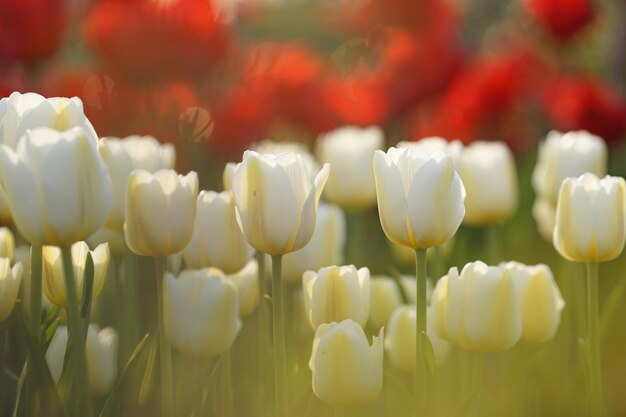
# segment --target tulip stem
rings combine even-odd
[[[257,347],[257,369],[258,385],[259,389],[256,390],[258,404],[259,408],[264,402],[265,394],[264,396],[265,389],[264,378],[266,369],[265,364],[268,363],[269,346],[268,337],[270,332],[269,323],[269,306],[266,298],[268,289],[267,280],[267,273],[265,260],[266,258],[264,253],[257,251],[256,256],[258,267],[258,276],[261,295],[261,299],[257,309],[257,326],[256,333],[258,346]]]
[[[75,281],[73,263],[72,259],[71,246],[63,246],[61,249],[66,290],[68,303],[66,308],[69,332],[72,354],[72,368],[74,376],[72,383],[72,393],[77,406],[77,415],[91,417],[92,413],[88,383],[87,366],[85,344],[84,328],[81,322],[76,285]]]
[[[416,269],[416,338],[415,342],[416,350],[415,391],[414,397],[416,402],[416,415],[421,416],[428,412],[428,405],[431,396],[429,391],[430,387],[429,374],[427,367],[426,358],[421,349],[421,333],[426,334],[427,313],[426,288],[427,275],[426,264],[426,249],[415,249]]]
[[[158,317],[158,330],[160,374],[162,417],[174,417],[172,379],[172,363],[170,347],[165,334],[163,299],[163,279],[165,268],[164,269],[165,258],[161,257],[155,257],[155,271],[157,295]]]
[[[586,266],[587,292],[587,325],[588,347],[587,351],[590,370],[588,391],[590,394],[589,415],[600,417],[605,416],[603,397],[601,369],[599,326],[598,280],[598,264],[590,261]]]
[[[272,255],[272,299],[273,321],[274,355],[275,389],[276,417],[288,417],[288,403],[286,357],[285,332],[283,306],[282,271],[282,255]]]
[[[32,245],[31,250],[31,272],[30,295],[30,314],[31,326],[36,335],[38,340],[40,339],[41,315],[42,299],[42,245]]]

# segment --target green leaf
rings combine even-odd
[[[157,342],[158,338],[154,337],[156,338],[151,338],[148,350],[148,354],[146,366],[143,378],[141,384],[139,392],[138,403],[141,405],[145,404],[152,390],[154,383],[156,371],[156,363],[158,350],[157,347]]]
[[[434,350],[431,342],[426,333],[422,332],[419,339],[420,351],[422,355],[422,359],[425,365],[425,369],[428,373],[428,378],[430,381],[434,377],[435,369],[435,363]]]
[[[146,334],[140,341],[135,348],[107,398],[100,413],[100,417],[113,416],[117,415],[117,408],[124,383],[127,377],[144,348],[149,338],[149,334]]]

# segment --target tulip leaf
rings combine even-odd
[[[422,355],[422,359],[425,366],[425,370],[428,372],[428,376],[429,380],[432,380],[435,370],[435,365],[434,350],[431,342],[426,333],[422,332],[419,339],[420,346],[420,350]]]
[[[130,373],[138,358],[144,349],[150,335],[146,334],[137,345],[130,357],[107,398],[100,413],[100,417],[113,416],[118,415],[118,409],[117,411],[120,396],[123,391],[122,389],[129,373]]]
[[[609,333],[611,323],[612,323],[616,313],[622,301],[624,293],[624,285],[621,284],[613,288],[604,304],[600,317],[600,340],[604,341]]]
[[[48,348],[57,329],[60,322],[60,320],[56,319],[50,323],[50,325],[44,328],[44,332],[42,336],[42,345],[44,350],[47,351]]]
[[[141,384],[139,392],[138,403],[141,405],[145,404],[152,390],[153,385],[154,385],[157,355],[158,351],[157,346],[157,338],[151,338],[148,350],[148,354],[147,361],[143,378]]]

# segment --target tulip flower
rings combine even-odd
[[[522,329],[521,316],[514,284],[510,272],[503,267],[489,266],[479,261],[465,265],[460,275],[455,267],[451,268],[446,276],[439,280],[433,293],[432,302],[433,325],[438,336],[464,349],[479,352],[495,352],[508,349],[520,339]]]
[[[353,320],[363,327],[369,317],[370,289],[370,276],[369,269],[364,267],[357,270],[354,265],[347,266],[334,266],[322,268],[317,271],[306,271],[302,279],[303,283],[305,307],[308,321],[314,330],[323,323],[338,322],[349,319]]]
[[[388,238],[396,243],[416,249],[425,249],[442,244],[451,238],[459,227],[465,212],[464,206],[465,190],[462,182],[455,170],[451,157],[439,152],[430,157],[423,153],[406,148],[390,148],[388,152],[376,151],[374,158],[374,170],[380,219],[384,231]]]
[[[108,327],[101,330],[94,324],[89,324],[86,342],[87,370],[89,386],[92,396],[96,398],[104,397],[111,389],[117,376],[117,359],[118,335],[115,329]],[[59,326],[56,331],[51,341],[45,356],[53,381],[58,384],[62,373],[68,337],[68,331],[66,326]]]
[[[377,398],[382,388],[383,376],[383,349],[384,329],[380,330],[379,335],[373,337],[372,346],[368,344],[367,338],[362,328],[355,322],[351,320],[347,320],[337,323],[321,324],[316,331],[309,366],[312,372],[312,385],[315,395],[323,401],[329,404],[339,406],[356,406],[370,404]]]
[[[521,312],[522,330],[520,343],[530,345],[541,344],[553,338],[559,326],[561,312],[565,305],[550,268],[543,264],[528,266],[515,262],[508,262],[504,266],[511,274],[516,290],[518,304]]]
[[[15,246],[15,240],[14,236],[12,232],[9,228],[4,227],[0,227],[0,258],[9,258],[11,261],[13,258]]]
[[[260,290],[258,264],[256,260],[250,260],[243,269],[235,273],[226,275],[226,278],[230,281],[234,283],[237,289],[239,312],[240,317],[245,317],[249,315],[255,310],[259,303],[260,299]]]
[[[316,152],[319,160],[324,163],[330,163],[332,170],[325,188],[324,195],[327,200],[337,204],[349,211],[363,211],[372,207],[376,201],[376,190],[371,161],[376,150],[381,149],[384,143],[384,133],[379,127],[373,126],[363,129],[351,126],[345,126],[337,129],[320,136],[317,141]]]
[[[603,180],[590,173],[586,173],[577,178],[569,178],[564,181],[560,189],[556,213],[556,222],[553,239],[554,246],[561,255],[569,260],[581,262],[600,262],[612,260],[620,254],[624,247],[626,236],[626,182],[623,178],[606,176]]]
[[[283,259],[283,281],[291,283],[301,283],[303,273],[308,270],[317,270],[328,265],[342,265],[344,258],[344,250],[346,242],[346,222],[345,215],[340,207],[332,204],[319,203],[315,229],[310,241],[303,248],[285,255]]]
[[[241,270],[252,256],[254,252],[253,248],[249,246],[237,221],[234,199],[231,190],[220,193],[210,191],[201,191],[197,198],[194,231],[191,240],[183,252],[187,267],[197,269],[204,267],[215,267],[229,274]]]
[[[314,156],[306,145],[298,142],[282,141],[276,141],[269,139],[268,139],[252,144],[250,147],[251,150],[260,154],[273,155],[277,155],[285,153],[293,153],[299,155],[306,166],[308,171],[313,177],[320,171],[320,167]]]
[[[6,319],[11,313],[15,304],[23,273],[23,268],[21,262],[18,262],[11,268],[11,259],[4,257],[0,257],[0,322]]]
[[[16,227],[22,236],[32,244],[62,246],[86,239],[104,224],[112,204],[112,187],[106,166],[99,154],[95,143],[87,132],[82,127],[75,127],[62,133],[48,128],[36,128],[28,131],[20,140],[16,152],[6,146],[0,146],[0,180],[7,196]]]
[[[186,355],[208,357],[219,355],[229,350],[241,327],[239,312],[237,288],[234,283],[226,279],[221,271],[213,268],[209,269],[183,271],[177,278],[167,272],[164,277],[164,290],[163,294],[165,334],[174,348]]]
[[[397,144],[397,148],[407,148],[424,153],[430,156],[434,156],[437,152],[443,152],[451,157],[454,163],[455,168],[459,168],[462,153],[464,148],[462,143],[458,140],[449,141],[440,137],[428,137],[413,141],[402,141]]]
[[[483,142],[479,141],[473,143],[464,149],[460,161],[459,172],[467,193],[465,201],[465,216],[462,222],[474,226],[483,226],[500,224],[510,219],[515,213],[517,209],[519,196],[518,197],[517,175],[513,156],[507,145],[501,142]]]
[[[237,168],[232,180],[232,189],[237,210],[243,231],[249,244],[259,251],[272,255],[280,255],[295,251],[305,246],[311,238],[315,227],[318,202],[331,168],[326,164],[313,180],[304,160],[299,154],[262,155],[253,151],[245,151],[242,163]]]
[[[143,170],[135,170],[128,179],[125,206],[125,225],[124,230],[126,243],[133,252],[145,256],[163,256],[172,254],[182,251],[190,241],[192,236],[198,190],[198,178],[196,173],[192,171],[185,176],[179,175],[174,170],[160,170],[153,174]]]
[[[88,253],[91,254],[94,265],[94,272],[92,298],[97,298],[103,287],[107,276],[110,258],[110,253],[108,243],[101,244],[92,251],[90,251],[86,243],[82,241],[72,245],[71,250],[75,282],[79,300],[82,298],[86,263]],[[65,307],[68,305],[68,296],[66,290],[64,273],[61,252],[60,248],[52,246],[45,246],[43,249],[43,267],[42,271],[43,283],[43,292],[47,299],[53,304]]]

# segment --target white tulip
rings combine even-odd
[[[0,227],[0,258],[9,258],[11,261],[13,258],[15,246],[15,239],[12,231],[8,228],[4,227]]]
[[[4,320],[9,316],[13,309],[16,301],[18,292],[22,278],[24,269],[20,261],[18,262],[11,268],[11,259],[4,257],[0,257],[0,322]]]
[[[306,144],[297,142],[283,141],[276,141],[269,139],[267,139],[259,142],[254,143],[250,146],[250,150],[261,154],[272,155],[277,155],[285,153],[293,153],[299,155],[302,161],[306,166],[309,173],[314,177],[320,170],[320,166]]]
[[[424,153],[430,156],[434,156],[437,152],[443,152],[451,157],[457,170],[460,164],[461,157],[464,147],[462,143],[458,140],[449,141],[440,137],[426,137],[415,141],[402,141],[397,144],[397,148],[407,148]]]

